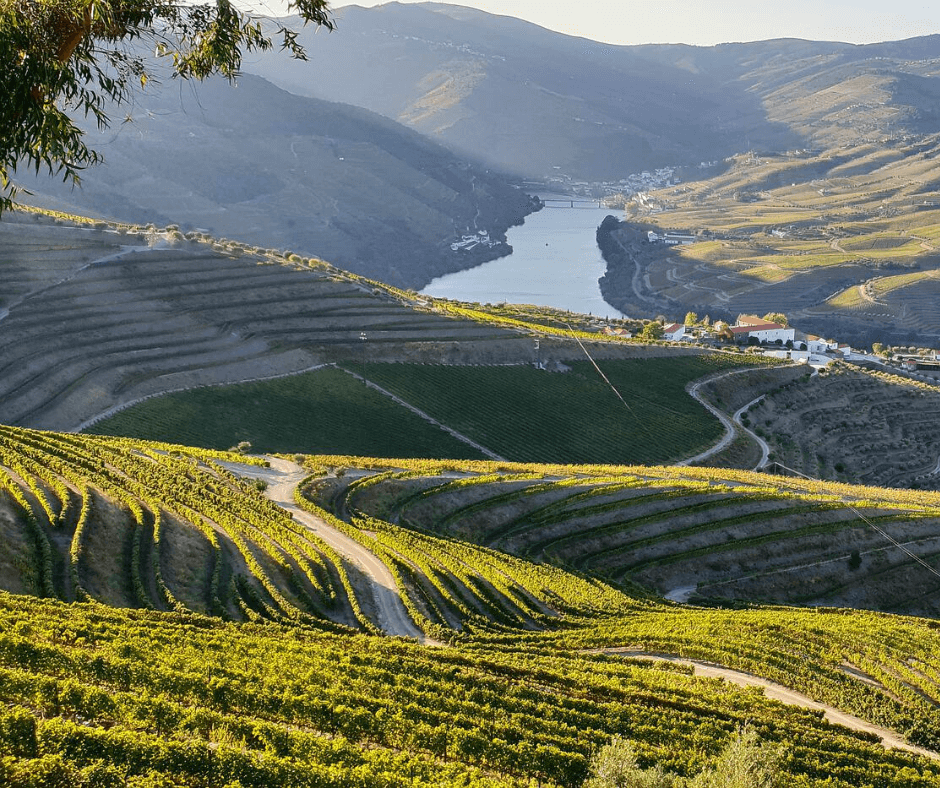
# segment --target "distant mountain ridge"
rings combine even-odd
[[[90,144],[105,156],[105,164],[84,171],[82,187],[77,190],[52,178],[23,175],[18,180],[37,194],[34,203],[138,223],[177,224],[258,245],[298,251],[397,286],[420,287],[437,276],[507,252],[509,247],[479,247],[472,253],[454,253],[449,245],[464,233],[486,229],[494,240],[505,241],[505,229],[520,222],[534,207],[532,199],[499,175],[457,156],[427,137],[370,111],[348,105],[292,95],[253,75],[243,74],[235,87],[218,78],[197,85],[168,81],[137,96],[125,123],[119,123],[126,108],[112,108],[114,127],[101,133],[87,124]]]
[[[613,46],[553,32],[520,20],[451,5],[391,3],[367,9],[353,6],[337,10],[338,31],[329,35],[301,33],[315,72],[329,76],[313,81],[291,61],[266,56],[245,67],[294,92],[357,104],[401,121],[493,166],[539,178],[559,171],[574,179],[604,180],[660,165],[697,163],[748,150],[784,150],[803,147],[825,148],[883,134],[920,133],[935,125],[940,87],[940,36],[864,45],[786,39],[709,47],[678,45]]]

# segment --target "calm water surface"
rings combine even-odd
[[[601,296],[597,280],[604,274],[606,267],[596,243],[596,229],[608,214],[618,215],[615,210],[590,208],[545,208],[526,217],[524,225],[510,229],[506,235],[513,250],[512,254],[467,270],[443,276],[432,281],[422,292],[428,295],[482,303],[510,302],[549,306],[581,313],[621,318],[621,313],[605,302]]]

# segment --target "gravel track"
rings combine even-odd
[[[389,569],[372,552],[331,526],[321,518],[299,507],[294,500],[294,491],[302,480],[309,475],[302,467],[288,460],[268,456],[269,468],[225,462],[225,466],[238,475],[248,478],[261,479],[267,483],[265,496],[292,515],[295,521],[299,522],[333,548],[345,559],[356,565],[367,579],[378,613],[380,629],[388,635],[412,638],[424,641],[424,635],[413,622],[400,598],[397,584]]]
[[[705,451],[690,458],[674,463],[678,466],[687,466],[704,461],[727,448],[733,442],[736,432],[735,423],[723,412],[707,401],[700,392],[702,386],[724,378],[753,371],[751,367],[744,368],[715,374],[691,383],[685,388],[687,392],[719,420],[725,429],[725,433],[717,443]],[[762,443],[758,437],[742,426],[747,433]],[[766,456],[763,456],[761,465],[757,467],[762,467],[766,462]],[[766,447],[764,443],[762,449]]]
[[[900,749],[935,760],[940,760],[940,753],[910,744],[893,731],[873,724],[826,704],[820,703],[806,695],[752,674],[727,668],[712,663],[653,653],[614,648],[605,649],[600,652],[631,659],[644,659],[662,661],[691,666],[695,676],[721,679],[742,687],[761,687],[767,697],[787,704],[815,711],[823,711],[826,721],[860,732],[870,733],[880,737],[882,745],[887,749]]]

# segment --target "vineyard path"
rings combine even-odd
[[[412,621],[401,600],[397,584],[389,569],[371,552],[315,515],[300,508],[294,501],[294,492],[299,484],[309,473],[300,466],[288,460],[274,457],[266,457],[271,467],[262,467],[230,463],[224,463],[231,471],[243,477],[260,479],[267,483],[265,495],[334,549],[345,559],[357,566],[370,583],[370,589],[378,611],[380,629],[388,635],[413,638],[423,640],[423,634]]]
[[[718,678],[743,687],[761,687],[767,697],[786,704],[816,711],[823,711],[826,721],[860,732],[870,733],[880,737],[882,745],[887,749],[896,748],[940,761],[940,753],[910,744],[893,731],[873,724],[831,706],[817,702],[808,696],[752,674],[727,668],[711,663],[660,654],[617,648],[600,650],[600,652],[627,658],[663,661],[691,666],[696,677]]]
[[[770,448],[767,442],[748,427],[744,426],[742,419],[743,414],[753,406],[765,399],[766,395],[761,395],[743,406],[736,411],[733,416],[733,421],[759,445],[761,449],[761,458],[759,462],[753,470],[757,471],[765,467],[769,463]]]
[[[718,442],[708,449],[690,458],[674,463],[678,466],[688,466],[705,460],[720,452],[729,446],[735,437],[736,431],[734,422],[723,412],[706,400],[700,392],[702,386],[717,380],[753,371],[750,367],[717,373],[693,382],[686,387],[687,393],[707,409],[711,414],[718,418],[725,430],[724,434]],[[754,434],[742,427],[751,437],[758,438]]]

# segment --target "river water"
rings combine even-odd
[[[606,317],[623,317],[621,313],[602,299],[597,280],[604,274],[606,267],[596,242],[596,230],[607,214],[619,215],[615,209],[545,207],[541,211],[527,216],[523,225],[510,229],[506,235],[514,253],[470,269],[442,276],[432,281],[421,293],[433,296],[482,303],[498,303],[503,302],[540,305]],[[555,199],[558,195],[545,195],[544,200]]]

